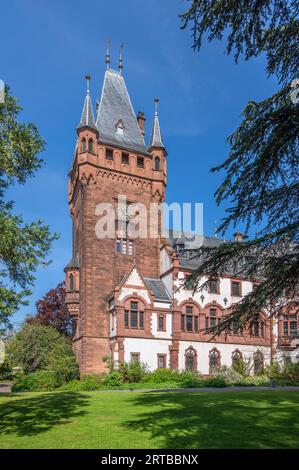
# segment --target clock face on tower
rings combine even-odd
[[[118,209],[118,213],[121,219],[127,221],[128,221],[135,215],[133,211],[129,209],[131,208],[130,207],[125,205],[121,205]]]

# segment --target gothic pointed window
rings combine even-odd
[[[209,359],[210,373],[212,372],[216,369],[220,367],[220,355],[219,351],[215,348],[211,350],[209,355]]]
[[[157,155],[155,158],[155,170],[160,170],[160,159]]]
[[[90,138],[88,142],[88,150],[90,153],[94,153],[94,144],[93,139]]]
[[[242,365],[243,361],[242,353],[238,350],[235,350],[232,354],[232,366],[234,369],[237,368]]]
[[[254,355],[254,359],[253,357],[254,363],[254,374],[257,375],[262,374],[264,367],[264,358],[263,354],[259,351],[257,351]]]
[[[84,137],[81,142],[81,152],[85,152],[86,150],[86,140]]]
[[[72,292],[74,289],[74,278],[73,274],[70,274],[69,279],[69,287]]]
[[[196,370],[197,366],[196,361],[196,351],[191,347],[187,349],[185,353],[185,366],[186,370]]]

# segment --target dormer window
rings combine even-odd
[[[117,134],[123,135],[124,133],[125,128],[122,119],[121,119],[117,122],[116,126],[116,130]]]

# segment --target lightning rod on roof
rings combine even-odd
[[[107,70],[109,68],[110,60],[110,49],[111,41],[109,38],[107,42],[106,54],[106,58],[105,60]]]
[[[158,106],[159,100],[157,97],[154,99],[155,107],[155,115],[158,115]]]
[[[90,75],[86,75],[86,82],[87,94],[89,94],[90,88],[90,77],[91,79]]]
[[[119,63],[118,67],[120,75],[122,74],[123,66],[123,56],[122,56],[124,45],[123,43],[120,44],[119,53]]]

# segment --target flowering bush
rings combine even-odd
[[[222,379],[227,383],[233,383],[241,381],[243,377],[241,373],[237,371],[233,368],[230,368],[226,366],[221,366],[223,367],[218,368],[213,371],[213,375],[214,377],[218,377]]]

